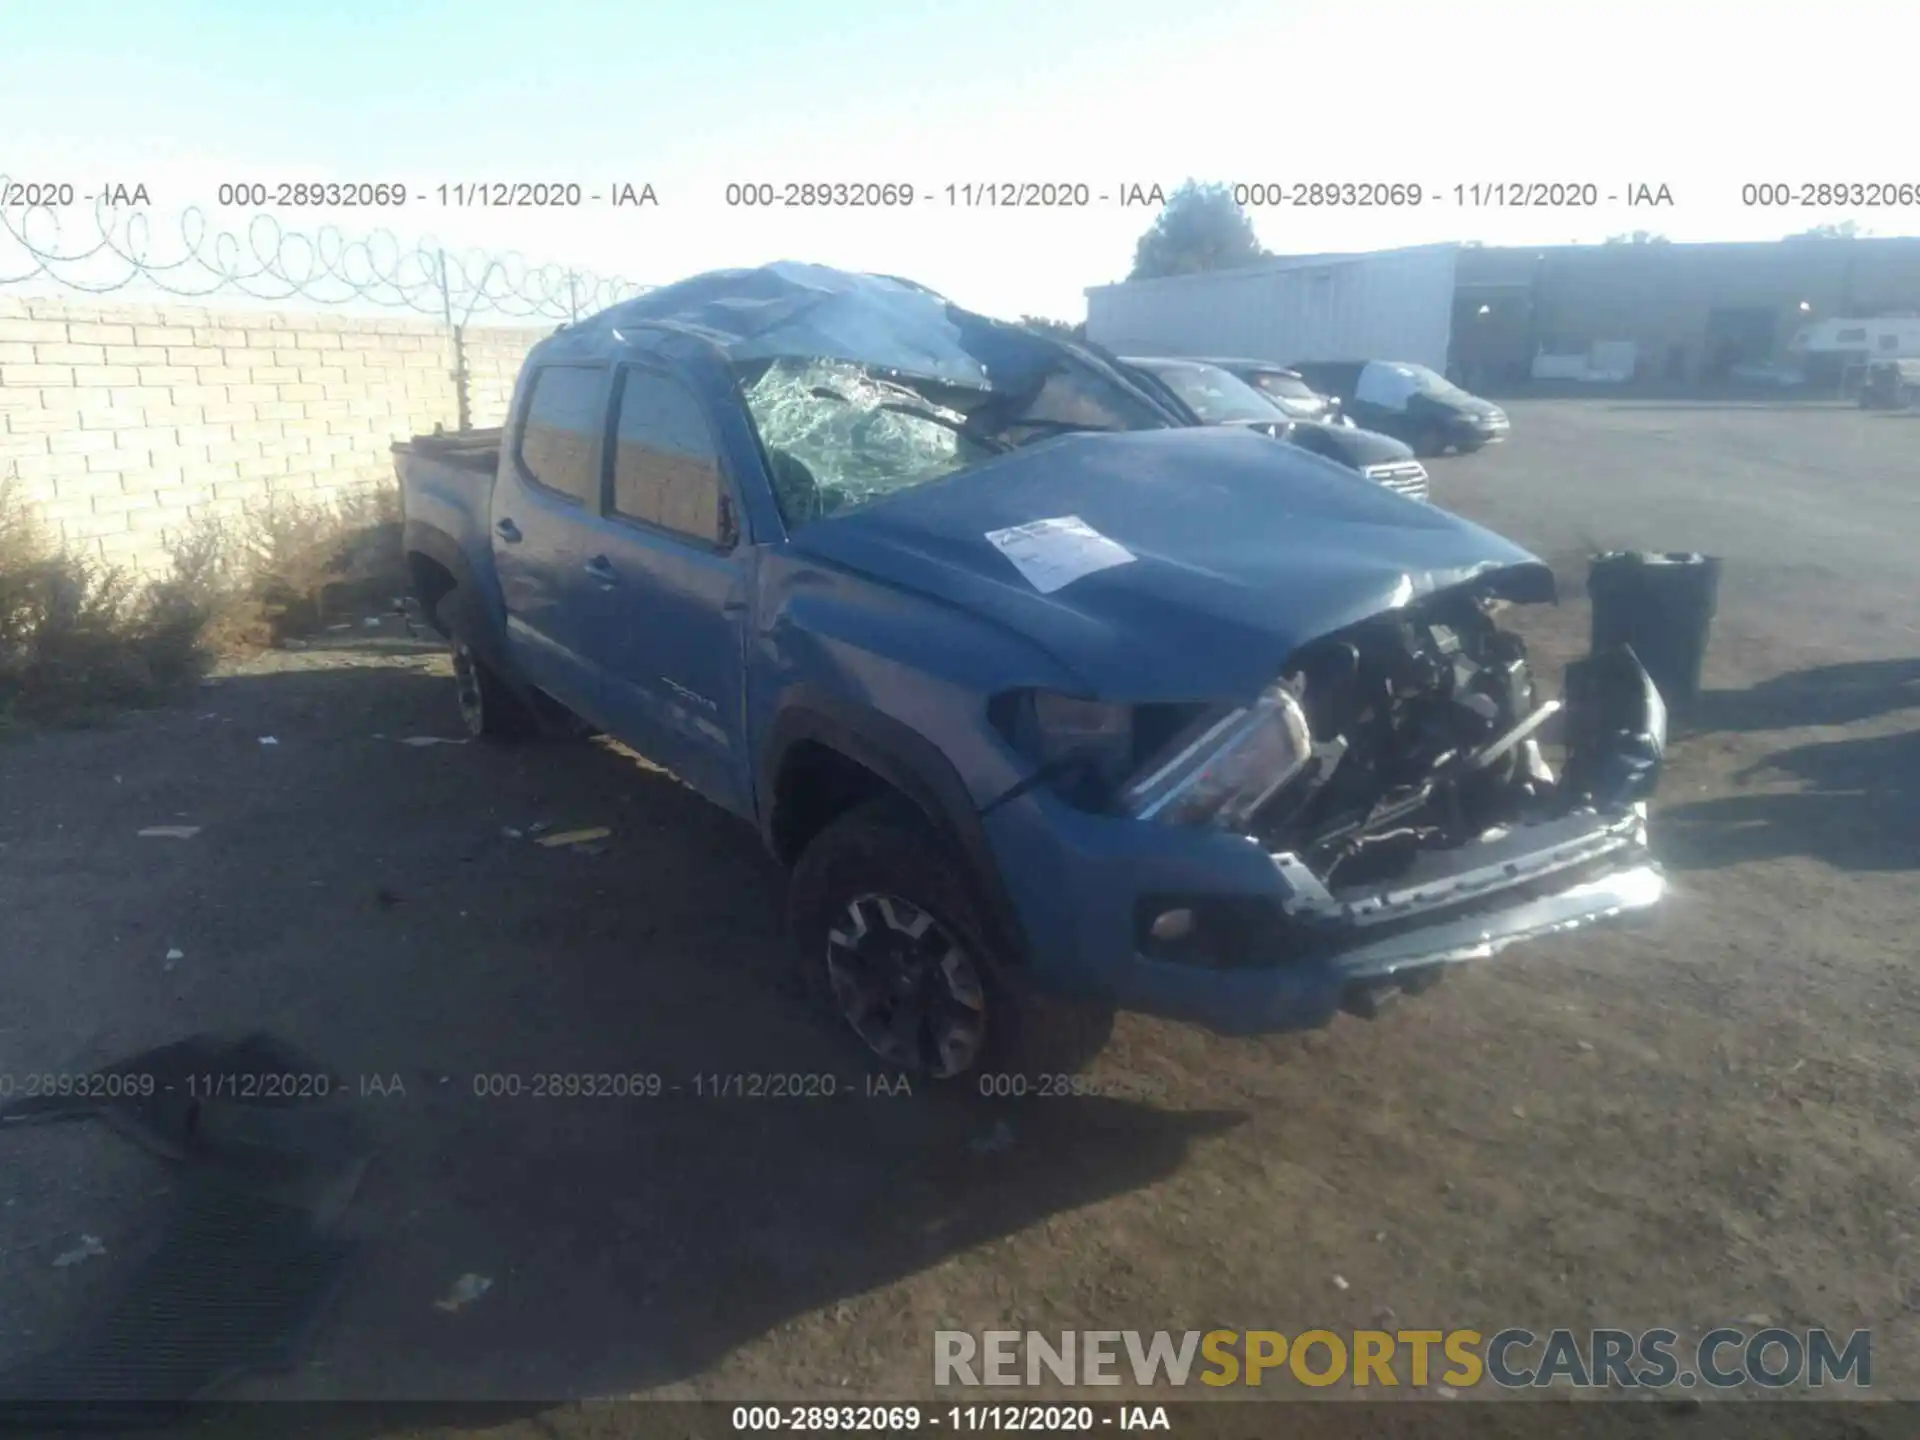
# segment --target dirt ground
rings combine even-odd
[[[1704,549],[1727,560],[1701,711],[1675,749],[1654,818],[1675,893],[1651,920],[1511,951],[1370,1022],[1247,1042],[1130,1016],[1095,1073],[1144,1097],[979,1103],[859,1094],[862,1069],[839,1036],[804,1019],[786,988],[779,876],[750,831],[630,757],[597,745],[407,747],[402,737],[457,733],[444,660],[391,617],[219,675],[191,705],[0,746],[0,1072],[73,1071],[200,1029],[266,1027],[381,1090],[356,1101],[378,1148],[352,1215],[368,1249],[299,1369],[245,1385],[254,1396],[528,1400],[639,1393],[749,1400],[928,1397],[934,1329],[1673,1328],[1691,1336],[1721,1324],[1872,1329],[1875,1393],[1920,1399],[1913,877],[1920,860],[1920,604],[1912,577],[1920,511],[1920,420],[1852,411],[1589,401],[1513,403],[1514,439],[1484,455],[1433,462],[1435,499],[1552,557],[1576,583],[1563,609],[1531,627],[1541,653],[1564,661],[1584,643],[1579,557],[1596,548]],[[44,1342],[138,1242],[138,1214],[162,1173],[85,1130],[9,1135],[0,1235],[0,1360]],[[646,1101],[479,1098],[475,1076],[654,1072],[682,1091]],[[700,1098],[694,1077],[738,1072],[835,1073],[842,1094],[811,1102]],[[601,854],[539,847],[523,833],[535,823],[614,830]],[[494,1283],[458,1315],[432,1303],[468,1272]],[[588,1433],[587,1411],[546,1409],[538,1434]],[[100,1237],[108,1256],[54,1269],[79,1232]],[[139,838],[150,825],[198,825],[192,839]]]

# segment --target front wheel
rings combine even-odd
[[[859,807],[827,826],[804,850],[792,876],[788,915],[804,984],[818,1006],[852,1031],[874,1061],[915,1078],[964,1084],[1002,1073],[1068,1075],[1084,1067],[1112,1036],[1112,1008],[1063,1002],[1037,993],[1003,952],[964,878],[967,865],[902,802],[880,801]]]

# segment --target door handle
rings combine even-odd
[[[610,562],[603,556],[596,556],[585,564],[584,568],[587,574],[604,585],[612,585],[617,583],[618,577]]]
[[[518,543],[522,538],[522,533],[510,518],[504,518],[496,523],[495,529],[498,535],[505,541],[509,543]]]

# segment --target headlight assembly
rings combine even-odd
[[[1207,722],[1171,745],[1121,790],[1121,802],[1126,811],[1139,818],[1179,824],[1241,828],[1283,786],[1298,775],[1312,757],[1312,740],[1307,718],[1292,690],[1275,684],[1254,703]]]
[[[1305,768],[1314,754],[1308,721],[1293,690],[1277,683],[1252,703],[1225,711],[1193,705],[1137,705],[1088,699],[1045,690],[1026,690],[998,696],[989,710],[997,729],[1037,768],[1026,784],[1043,783],[1081,809],[1188,826],[1244,827],[1261,807]]]

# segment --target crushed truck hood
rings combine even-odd
[[[1333,463],[1257,434],[1220,427],[1068,435],[1022,449],[851,513],[812,522],[792,538],[795,551],[989,618],[1043,647],[1102,697],[1140,701],[1248,698],[1272,680],[1299,645],[1419,597],[1481,577],[1517,602],[1553,599],[1553,576],[1542,560],[1495,534],[1437,508],[1401,498]],[[1134,556],[1043,593],[988,534],[1068,516]]]

